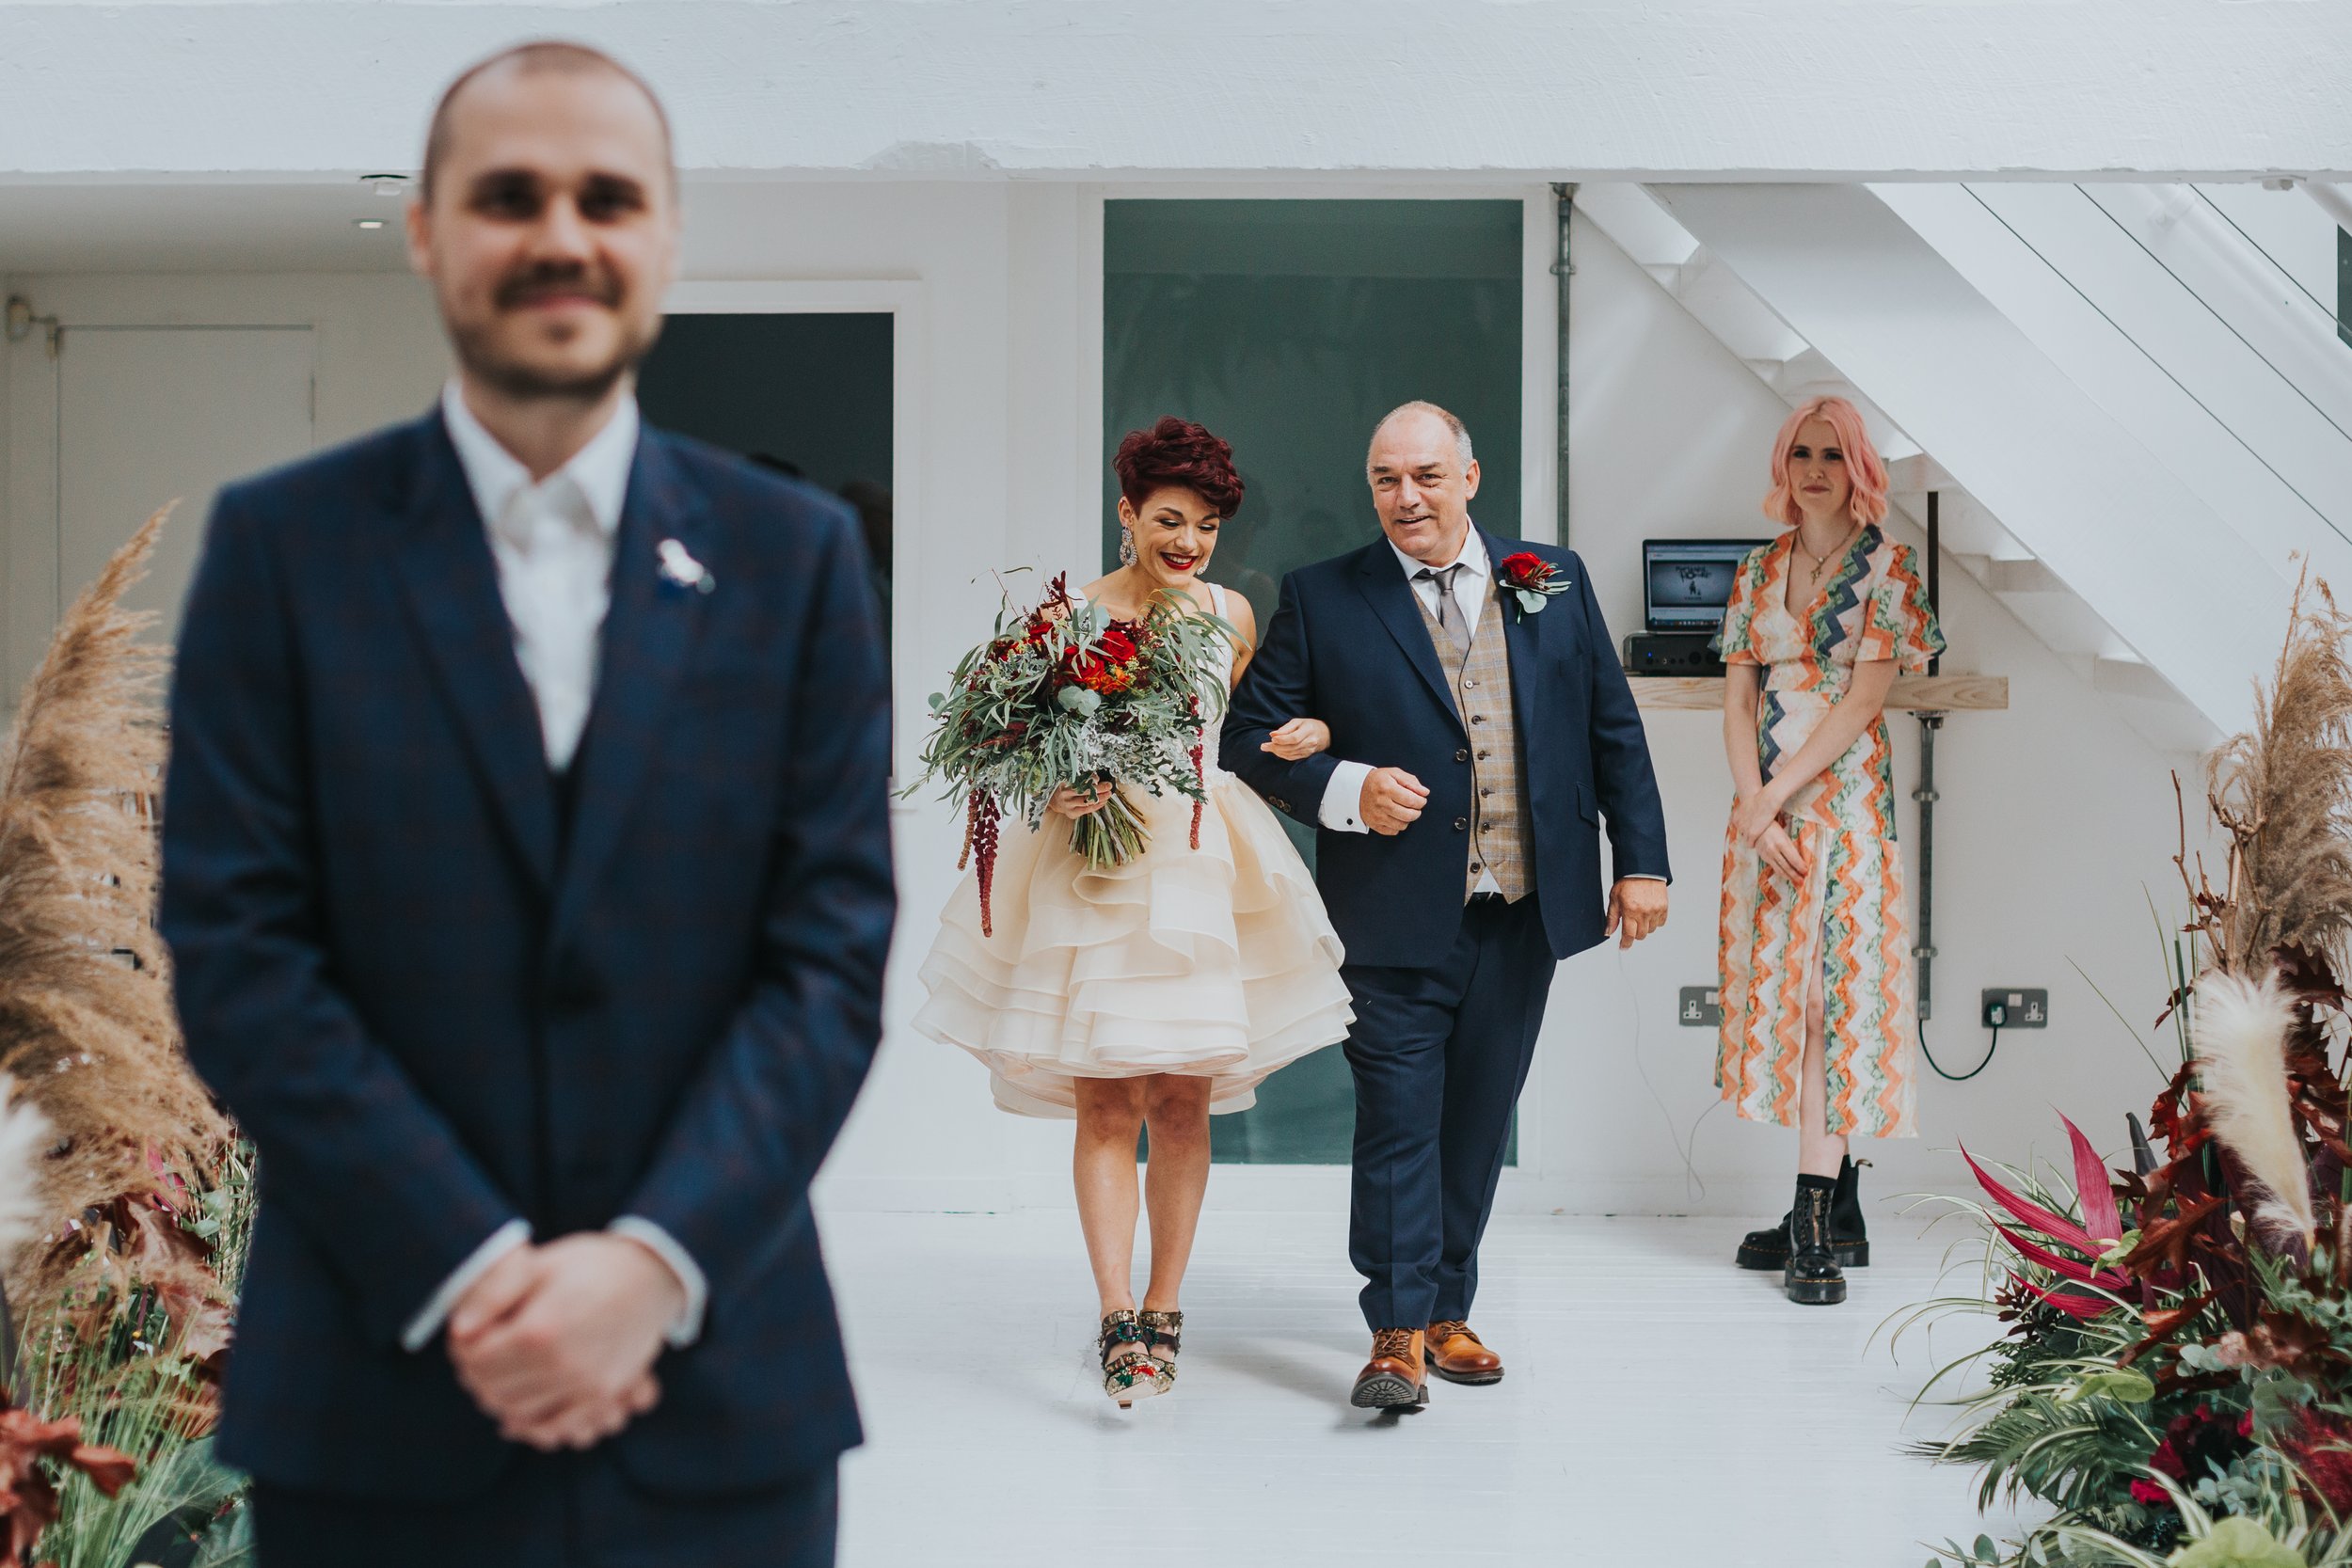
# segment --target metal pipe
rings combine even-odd
[[[1577,183],[1557,182],[1551,186],[1555,198],[1557,224],[1556,255],[1551,268],[1556,284],[1556,404],[1555,541],[1562,546],[1569,545],[1570,359],[1569,356],[1571,279],[1573,275],[1571,230]]]
[[[1922,711],[1916,715],[1921,727],[1919,786],[1912,793],[1918,809],[1918,857],[1920,886],[1917,923],[1917,941],[1913,949],[1915,964],[1917,1019],[1922,1025],[1932,1016],[1932,964],[1937,953],[1932,941],[1933,912],[1933,832],[1934,807],[1939,797],[1935,787],[1935,741],[1946,716],[1940,712]]]
[[[1912,951],[1915,961],[1916,1020],[1923,1026],[1932,1015],[1932,967],[1936,953],[1932,939],[1933,914],[1933,828],[1935,804],[1939,797],[1935,787],[1935,742],[1945,719],[1944,712],[1924,710],[1915,715],[1921,727],[1919,784],[1911,795],[1918,810],[1919,890],[1916,942]],[[1931,489],[1927,495],[1927,595],[1931,613],[1938,613],[1940,602],[1940,493]],[[1931,658],[1929,673],[1936,673],[1941,658]]]
[[[1931,490],[1927,496],[1927,515],[1926,525],[1928,541],[1927,585],[1928,605],[1931,612],[1940,612],[1940,491]],[[1931,657],[1928,672],[1931,676],[1940,671],[1940,655]]]

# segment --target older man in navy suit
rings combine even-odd
[[[1503,1361],[1469,1325],[1479,1250],[1557,960],[1614,934],[1628,945],[1664,923],[1668,872],[1663,817],[1643,729],[1582,563],[1572,551],[1489,536],[1469,515],[1480,477],[1469,431],[1447,410],[1419,402],[1393,410],[1374,433],[1366,469],[1384,536],[1359,550],[1292,573],[1224,725],[1226,765],[1282,810],[1317,828],[1318,882],[1345,951],[1357,1021],[1344,1048],[1358,1089],[1350,1243],[1374,1350],[1351,1394],[1358,1407],[1415,1407],[1426,1402],[1428,1371],[1464,1385],[1499,1382]],[[1328,728],[1328,747],[1287,761],[1273,751],[1311,730],[1290,716],[1311,716]],[[1604,899],[1598,839],[1607,817],[1614,883]]]
[[[191,1056],[259,1146],[264,1188],[220,1434],[224,1456],[255,1474],[257,1540],[263,1568],[831,1563],[836,1458],[860,1434],[807,1194],[874,1053],[893,896],[886,832],[887,719],[881,627],[854,517],[816,492],[639,423],[630,372],[656,337],[679,233],[667,126],[650,90],[610,58],[574,45],[509,50],[460,78],[436,113],[409,239],[453,341],[461,370],[429,416],[223,492],[186,610],[173,699],[162,909]]]

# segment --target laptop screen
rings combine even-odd
[[[1711,631],[1720,625],[1740,561],[1764,541],[1752,539],[1709,539],[1702,540],[1645,540],[1645,623],[1651,631]]]

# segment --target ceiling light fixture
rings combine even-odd
[[[363,230],[381,230],[387,227],[387,220],[379,218],[360,218],[354,220],[355,227]]]
[[[374,173],[359,177],[360,183],[381,197],[397,198],[405,195],[410,183],[409,176],[399,173]]]

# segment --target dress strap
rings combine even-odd
[[[1213,612],[1221,618],[1229,618],[1227,612],[1227,596],[1225,588],[1216,583],[1207,584],[1211,596]]]

